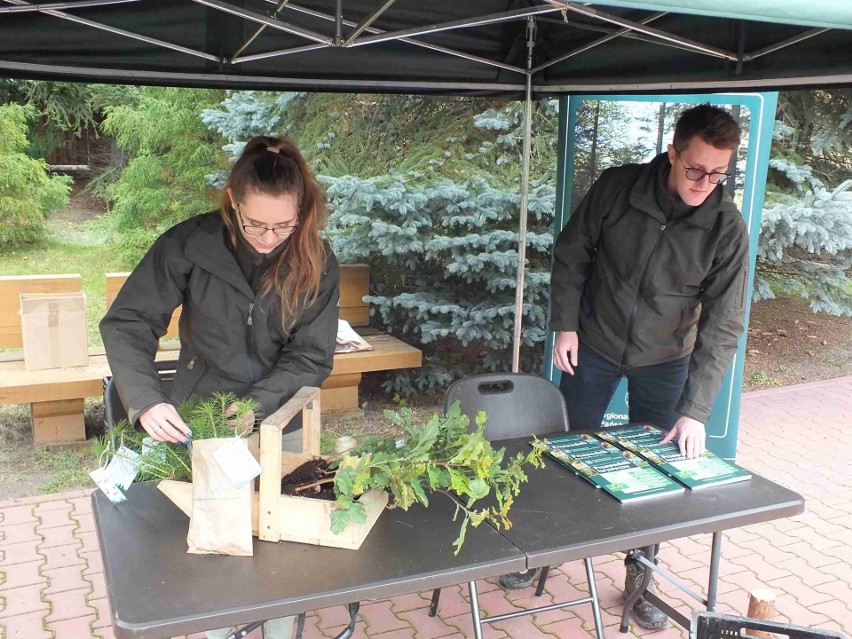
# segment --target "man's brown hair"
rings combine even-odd
[[[721,108],[713,106],[708,103],[693,107],[683,112],[676,123],[673,144],[676,149],[681,152],[685,151],[694,137],[698,136],[705,142],[716,148],[734,150],[739,146],[741,133],[739,125],[728,112]]]

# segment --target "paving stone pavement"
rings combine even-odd
[[[852,381],[851,377],[744,394],[742,398],[738,463],[805,496],[806,512],[799,516],[733,530],[725,535],[719,586],[719,611],[745,615],[749,592],[756,586],[768,587],[778,595],[776,609],[781,622],[852,632]],[[102,567],[88,491],[0,502],[0,639],[111,639],[113,635]],[[428,617],[428,591],[363,603],[354,639],[461,639],[473,636],[466,589],[458,586],[444,589],[438,618]],[[590,607],[584,606],[498,622],[485,630],[487,639],[594,638]],[[489,615],[582,595],[586,592],[584,566],[579,560],[553,569],[542,598],[533,597],[532,588],[507,594],[492,580],[480,583],[483,607]],[[654,639],[686,638],[686,632],[673,626],[652,633],[632,624],[627,636],[618,633],[623,573],[622,556],[615,554],[594,559],[607,639],[653,635]],[[661,561],[694,588],[705,589],[711,535],[700,535],[662,545]],[[348,619],[342,606],[309,613],[304,639],[334,638]],[[689,615],[689,601],[665,583],[660,588],[679,603],[678,608]],[[261,639],[259,630],[248,638]],[[203,632],[189,637],[203,639]]]

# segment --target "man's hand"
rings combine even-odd
[[[678,440],[678,447],[681,454],[689,458],[699,457],[705,450],[705,446],[706,434],[704,424],[692,418],[685,416],[681,416],[674,426],[660,443],[663,444],[671,442],[676,436]]]
[[[243,414],[238,423],[237,416],[237,406],[233,403],[224,413],[228,420],[230,427],[233,428],[238,436],[243,436],[252,432],[255,422],[255,415],[253,410]]]
[[[578,364],[578,344],[579,346],[578,333],[575,331],[559,331],[555,340],[553,354],[553,361],[559,369],[571,375],[574,375],[574,369]]]
[[[190,429],[181,418],[173,405],[169,403],[159,403],[144,411],[139,417],[139,422],[147,433],[155,440],[176,443],[186,443],[189,438]]]

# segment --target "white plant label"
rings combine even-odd
[[[116,485],[107,473],[105,468],[97,468],[89,473],[94,482],[112,503],[116,504],[124,502],[127,498]]]
[[[244,439],[235,437],[227,444],[220,447],[213,453],[213,457],[220,466],[235,488],[241,488],[261,474],[262,469],[256,459],[252,456]]]
[[[123,445],[106,466],[105,471],[112,481],[121,489],[126,491],[135,479],[141,464],[141,455]]]

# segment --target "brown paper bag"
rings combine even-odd
[[[214,456],[217,450],[234,444],[235,437],[200,440],[193,443],[192,460],[192,512],[187,539],[189,554],[220,554],[238,556],[253,556],[251,520],[253,481],[240,488],[236,488]]]
[[[59,293],[20,293],[21,327],[25,366],[27,370],[34,370],[88,366],[88,357],[85,292]]]

